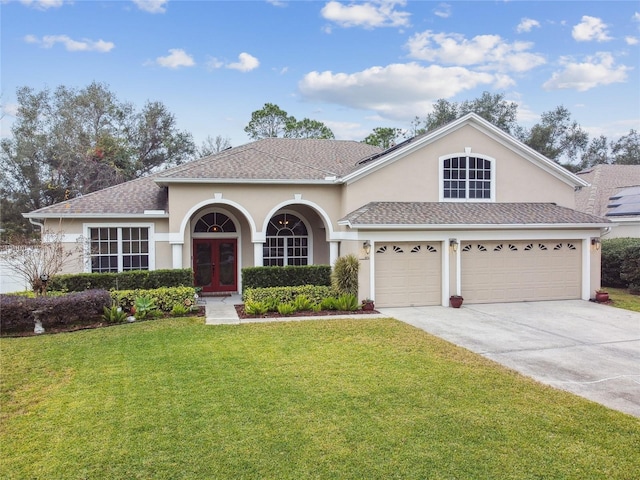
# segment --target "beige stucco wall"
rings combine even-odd
[[[345,214],[371,201],[380,201],[435,202],[439,201],[439,157],[465,152],[465,148],[471,148],[470,155],[477,154],[495,158],[496,202],[553,202],[572,209],[575,205],[574,187],[551,175],[535,164],[523,158],[498,142],[471,126],[465,126],[442,139],[419,149],[349,184],[344,191]]]

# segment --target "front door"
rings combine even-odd
[[[237,266],[236,262],[237,254],[237,239],[194,239],[193,244],[194,258],[193,262],[194,276],[194,282],[196,287],[201,287],[203,292],[220,292],[237,291]]]

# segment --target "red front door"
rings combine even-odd
[[[196,287],[202,287],[202,292],[218,292],[237,291],[237,239],[193,239],[193,258],[194,282]]]

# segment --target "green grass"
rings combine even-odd
[[[611,305],[615,307],[629,310],[633,311],[640,312],[640,296],[638,295],[630,294],[627,289],[609,288],[605,288],[606,291],[609,292],[609,297],[611,301]]]
[[[640,470],[640,425],[638,419],[541,384],[395,320],[349,320],[293,322],[228,326],[204,326],[201,317],[161,320],[65,334],[0,340],[2,366],[0,448],[0,476],[4,479],[568,479],[636,479]]]

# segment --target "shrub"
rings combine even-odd
[[[135,309],[135,315],[136,319],[144,319],[148,316],[152,316],[152,312],[157,309],[154,299],[148,296],[139,296],[141,297],[136,297],[134,305]]]
[[[601,283],[606,286],[617,288],[624,288],[628,287],[631,281],[621,276],[621,272],[625,269],[625,265],[631,257],[631,249],[640,245],[640,239],[636,238],[612,238],[603,240],[601,246]],[[633,276],[632,272],[628,272],[627,275]]]
[[[337,299],[334,297],[328,297],[324,299],[323,299],[320,304],[320,309],[323,310],[337,310]]]
[[[298,295],[294,300],[293,304],[296,309],[296,311],[304,311],[311,310],[312,306],[313,306],[313,302],[311,302],[307,296],[303,295]]]
[[[191,269],[166,269],[164,270],[142,271],[131,271],[116,273],[89,273],[56,275],[51,278],[47,289],[67,292],[80,291],[97,288],[108,290],[152,289],[164,287],[193,286],[193,273]]]
[[[269,305],[265,302],[259,302],[256,301],[252,302],[246,302],[244,306],[246,313],[250,315],[263,315],[270,310]]]
[[[280,287],[258,288],[244,290],[243,298],[245,303],[254,301],[267,302],[271,305],[275,302],[275,307],[280,304],[285,303],[292,303],[298,295],[303,295],[307,297],[311,303],[319,303],[326,297],[334,296],[334,293],[330,287],[326,286],[321,286],[306,285],[302,286]]]
[[[189,314],[192,312],[192,308],[193,307],[184,305],[185,304],[175,303],[171,310],[171,315],[174,316],[184,316]]]
[[[35,315],[38,315],[45,329],[61,326],[90,324],[100,319],[104,312],[105,307],[109,308],[112,304],[111,295],[105,290],[89,290],[55,297],[40,297],[32,298],[10,295],[0,295],[0,308],[2,312],[0,319],[0,331],[5,332],[33,331]]]
[[[345,294],[338,297],[335,304],[338,310],[349,311],[353,311],[357,310],[360,306],[357,299],[357,296],[352,294]]]
[[[114,302],[125,310],[129,311],[135,304],[136,298],[141,297],[149,297],[160,311],[165,312],[170,312],[175,304],[182,304],[188,307],[192,306],[196,291],[194,287],[181,286],[179,287],[165,287],[147,290],[142,289],[113,291],[111,293]]]
[[[278,312],[282,315],[289,315],[294,313],[297,311],[295,305],[291,303],[284,303],[279,305],[278,306]]]
[[[309,265],[307,266],[263,267],[248,267],[242,269],[242,278],[243,290],[254,288],[263,288],[285,286],[299,286],[306,285],[331,286],[331,267],[328,265]]]
[[[110,307],[104,307],[103,319],[109,323],[123,323],[127,317],[127,313],[120,307],[114,304]]]
[[[640,290],[640,242],[639,244],[628,246],[625,250],[625,257],[621,269],[620,276],[623,281],[627,282],[629,289],[633,291],[634,293]]]
[[[331,284],[333,288],[339,295],[350,294],[357,296],[358,292],[358,281],[359,259],[354,255],[348,255],[337,258],[331,276]]]

